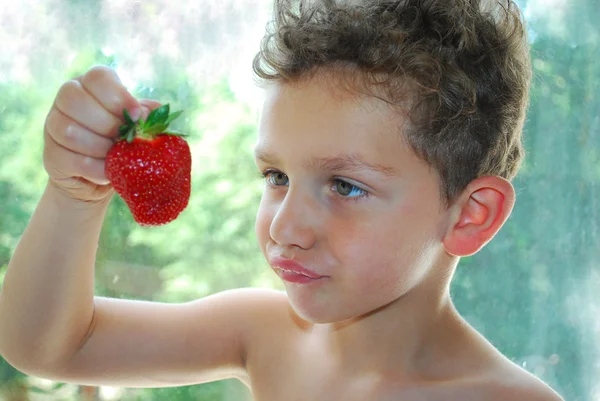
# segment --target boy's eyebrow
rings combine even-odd
[[[391,167],[367,162],[360,154],[354,153],[342,153],[335,156],[320,158],[308,158],[303,161],[302,166],[308,169],[317,169],[329,171],[348,171],[369,170],[377,172],[389,177],[396,176],[396,170]],[[275,154],[266,149],[260,148],[255,148],[254,152],[255,158],[269,164],[280,164],[280,158]]]

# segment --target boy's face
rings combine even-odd
[[[290,259],[323,278],[311,279],[275,270],[280,275],[302,283],[284,281],[290,302],[296,312],[304,319],[320,323],[340,321],[363,315],[398,299],[420,283],[434,271],[432,267],[443,254],[442,240],[448,219],[447,213],[441,204],[436,173],[413,154],[400,135],[401,118],[382,102],[372,98],[357,98],[341,91],[333,92],[317,79],[296,86],[274,85],[267,90],[256,149],[256,162],[259,169],[268,173],[256,223],[256,232],[261,249],[272,267],[279,258]]]

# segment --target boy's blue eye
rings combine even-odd
[[[334,182],[334,187],[337,192],[341,195],[345,197],[360,197],[366,194],[366,191],[356,186],[342,180],[336,179]]]
[[[333,179],[331,189],[339,194],[343,198],[350,200],[357,200],[369,196],[368,192],[348,182],[338,179]],[[268,170],[261,173],[265,179],[268,185],[274,187],[285,186],[289,185],[289,179],[287,175],[281,172],[272,170]]]
[[[263,174],[269,184],[276,186],[280,186],[287,185],[289,180],[286,174],[280,172],[272,171],[268,171]]]

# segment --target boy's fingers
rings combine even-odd
[[[105,164],[104,160],[82,155],[74,152],[64,147],[54,140],[50,135],[45,133],[46,143],[44,147],[44,166],[51,178],[58,180],[74,177],[80,177],[99,185],[106,185],[110,183],[104,172]]]
[[[100,159],[104,158],[114,142],[110,139],[94,133],[67,116],[61,113],[57,108],[53,108],[50,112],[46,120],[45,129],[50,136],[60,145],[74,152],[85,156],[89,156]]]
[[[122,121],[106,109],[93,97],[83,88],[79,81],[75,80],[71,80],[62,85],[56,98],[55,102],[55,106],[60,112],[74,120],[82,126],[98,134],[106,137],[113,138],[118,135],[118,129]]]
[[[82,87],[106,109],[120,120],[123,121],[123,109],[127,109],[133,120],[139,118],[140,105],[136,99],[131,95],[122,83],[117,74],[113,69],[103,66],[97,66],[90,69],[80,80]]]

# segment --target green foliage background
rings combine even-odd
[[[169,8],[166,0],[112,2],[85,0],[72,1],[41,0],[37,2],[18,1],[0,13],[0,42],[14,44],[0,56],[0,283],[10,257],[44,188],[46,177],[41,161],[43,122],[60,84],[96,64],[109,65],[134,77],[129,87],[137,97],[150,97],[186,111],[174,127],[192,134],[193,171],[191,204],[174,223],[153,230],[135,225],[123,201],[115,196],[103,228],[97,261],[96,290],[101,295],[175,302],[185,301],[230,288],[246,286],[280,287],[263,260],[255,243],[253,223],[263,184],[250,157],[257,125],[256,101],[236,90],[235,70],[250,70],[249,60],[238,57],[259,44],[251,40],[260,30],[269,10],[268,2],[245,0],[218,3],[188,0]],[[506,355],[547,382],[569,400],[600,400],[600,303],[596,295],[600,289],[600,67],[599,8],[594,0],[564,1],[544,13],[543,1],[520,1],[528,16],[535,74],[525,135],[527,161],[515,184],[518,195],[517,206],[502,232],[480,253],[462,261],[451,289],[459,310]],[[41,381],[21,374],[0,359],[0,400],[50,399],[195,400],[249,400],[248,392],[238,382],[228,381],[171,389],[118,389],[113,398],[93,388],[88,396],[78,395],[87,389]]]

